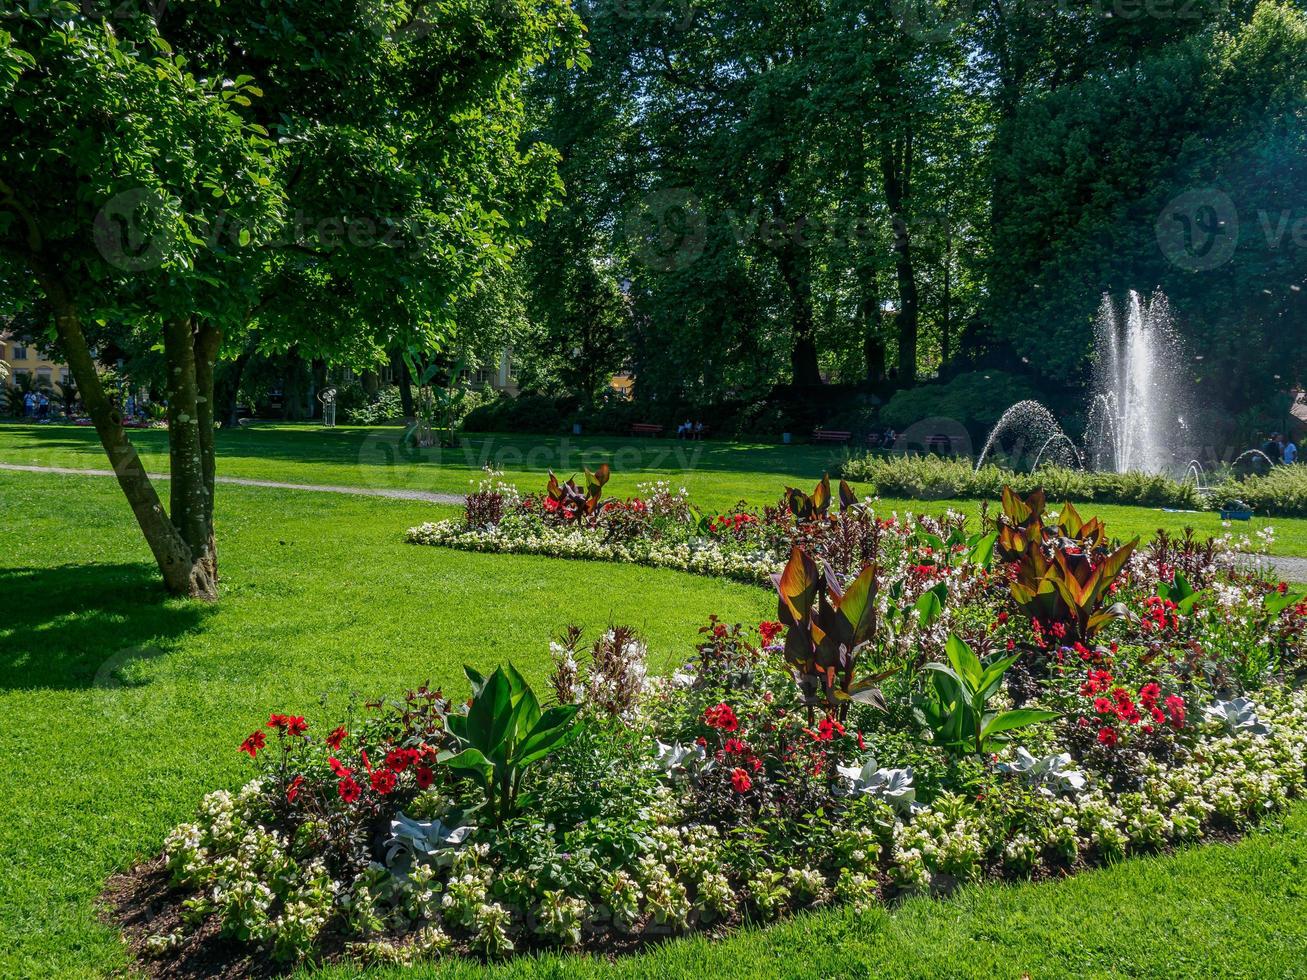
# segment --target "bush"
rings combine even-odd
[[[1251,476],[1241,481],[1228,480],[1212,488],[1210,492],[1210,498],[1215,508],[1236,500],[1244,502],[1257,514],[1265,516],[1307,516],[1307,465],[1276,466],[1267,475]]]
[[[960,423],[977,438],[990,429],[1007,408],[1019,401],[1036,398],[1038,393],[1026,379],[998,370],[961,373],[945,383],[918,386],[902,390],[893,395],[880,412],[881,422],[901,431],[926,418],[948,418]]]
[[[566,417],[576,408],[575,399],[566,397],[559,398],[538,394],[523,393],[515,397],[501,393],[496,400],[479,406],[468,413],[463,422],[463,430],[478,432],[502,432],[548,434],[559,432],[563,428]]]
[[[945,499],[998,498],[1006,484],[1025,495],[1042,486],[1051,499],[1152,506],[1200,508],[1206,503],[1193,483],[1179,482],[1166,476],[1140,473],[1087,472],[1047,464],[1034,473],[1019,473],[989,464],[976,471],[968,459],[944,459],[934,456],[868,454],[848,460],[843,467],[843,477],[868,485],[877,495],[913,499]],[[1307,503],[1307,478],[1301,482],[1303,500]]]
[[[339,406],[348,423],[361,425],[374,425],[403,418],[402,400],[397,386],[389,386],[378,391],[375,397],[360,404],[352,400],[352,407]]]

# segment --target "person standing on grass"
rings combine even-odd
[[[1262,446],[1261,451],[1267,458],[1271,465],[1281,462],[1281,449],[1279,441],[1279,433],[1273,432]]]
[[[1286,433],[1282,438],[1282,460],[1284,464],[1289,465],[1296,463],[1298,449],[1292,438],[1291,434]]]

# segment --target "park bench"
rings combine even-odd
[[[852,433],[848,431],[823,429],[819,428],[813,431],[812,437],[815,442],[831,442],[846,443],[850,441]]]
[[[648,436],[655,437],[661,434],[664,428],[662,425],[647,423],[633,423],[631,426],[631,432],[632,436]]]

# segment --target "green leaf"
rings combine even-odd
[[[490,676],[468,711],[467,720],[468,741],[488,756],[493,754],[506,738],[513,716],[511,708],[511,688],[509,680],[502,669],[497,669]]]
[[[1061,717],[1061,713],[1053,711],[1034,709],[1018,709],[1012,711],[1002,712],[995,715],[985,724],[982,730],[982,739],[987,739],[993,735],[1029,726],[1035,724],[1054,720]]]
[[[966,643],[955,634],[950,634],[946,642],[946,652],[956,674],[961,678],[965,679],[969,687],[973,690],[979,689],[984,671],[981,662]]]
[[[493,777],[494,767],[477,748],[467,748],[444,759],[444,752],[437,758],[452,769],[468,771],[473,774],[483,786],[488,785]]]

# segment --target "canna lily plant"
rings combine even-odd
[[[473,687],[473,696],[466,714],[449,714],[446,727],[458,742],[456,747],[440,753],[438,760],[476,781],[484,791],[489,818],[498,828],[518,812],[523,778],[530,767],[567,744],[576,734],[578,705],[558,705],[543,711],[535,694],[512,664],[498,668],[486,678],[468,666],[464,670]]]
[[[1085,521],[1068,501],[1057,523],[1044,522],[1045,496],[1041,489],[1023,499],[1006,486],[1003,492],[1003,515],[998,529],[997,548],[1002,559],[1016,565],[1016,574],[1008,588],[1021,613],[1046,626],[1062,624],[1067,642],[1089,640],[1110,621],[1130,615],[1124,603],[1104,607],[1104,600],[1139,543],[1137,538],[1114,551],[1110,549],[1103,524],[1097,517]]]
[[[551,469],[546,492],[547,499],[553,502],[562,513],[577,520],[591,516],[598,510],[604,486],[609,482],[611,475],[611,468],[606,463],[601,465],[593,472],[583,468],[586,486],[584,491],[576,484],[574,478],[569,478],[565,483],[561,483]]]
[[[855,679],[859,657],[877,632],[877,586],[875,566],[867,565],[847,587],[842,586],[829,566],[819,569],[815,561],[799,547],[795,547],[783,572],[772,577],[779,595],[779,619],[787,628],[784,656],[804,694],[811,718],[814,708],[819,705],[845,716],[850,701],[878,702],[879,693],[875,686],[888,673]]]
[[[827,472],[811,494],[806,494],[796,488],[786,487],[784,498],[786,505],[795,519],[801,522],[824,518],[828,516],[832,500],[832,493],[830,479]],[[859,504],[857,496],[845,480],[840,480],[838,487],[841,513]]]
[[[925,693],[914,702],[914,713],[920,723],[932,732],[937,743],[950,751],[967,754],[980,754],[992,751],[996,744],[1007,740],[1010,732],[1060,717],[1058,712],[1035,709],[992,711],[987,704],[1003,685],[1004,675],[1021,654],[983,662],[960,637],[951,634],[946,645],[948,664],[933,662],[924,665],[929,673]]]

